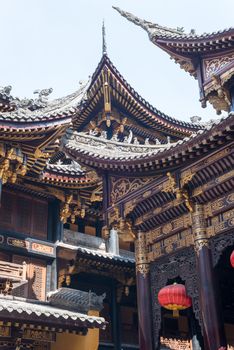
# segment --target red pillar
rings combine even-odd
[[[209,244],[209,240],[206,234],[206,225],[203,210],[203,206],[199,204],[195,204],[195,209],[193,215],[193,222],[194,244],[196,255],[197,270],[199,279],[199,289],[200,305],[203,324],[203,333],[205,348],[205,350],[215,350],[226,349],[227,345],[225,335],[219,296],[218,295],[213,267],[212,265],[211,252]]]
[[[136,260],[136,266],[137,288],[138,314],[139,331],[138,329],[139,336],[139,350],[153,350],[153,342],[152,319],[151,294],[150,291],[150,281],[149,266],[147,254],[147,249],[145,237],[145,234],[141,232],[138,232],[138,237],[136,241],[136,254],[135,252]]]

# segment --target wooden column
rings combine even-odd
[[[230,89],[231,103],[231,111],[234,111],[234,87],[233,85],[231,89]]]
[[[135,245],[136,266],[137,288],[138,317],[138,321],[139,345],[139,350],[153,350],[153,338],[152,323],[151,302],[150,281],[149,266],[147,254],[147,248],[146,243],[145,234],[141,232],[138,232],[138,236]]]
[[[1,208],[1,204],[2,190],[2,181],[0,178],[0,206]]]
[[[209,240],[206,234],[206,224],[203,211],[203,206],[199,204],[195,204],[193,215],[193,223],[194,245],[196,256],[197,269],[199,280],[199,289],[200,305],[203,324],[203,333],[205,348],[205,350],[217,350],[226,349],[226,342],[219,297],[215,279],[211,256],[211,252],[209,244]]]
[[[114,350],[121,350],[121,346],[120,329],[119,324],[120,326],[119,317],[119,306],[117,303],[117,286],[115,281],[113,279],[112,281],[112,301],[111,305],[112,309],[112,333],[114,346]]]

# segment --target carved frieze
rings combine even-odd
[[[166,346],[164,347],[168,349],[185,350],[192,350],[192,344],[191,340],[187,340],[171,338],[160,337],[160,345],[162,346]]]
[[[214,236],[222,232],[223,231],[230,229],[234,227],[234,209],[230,209],[232,210],[227,211],[220,216],[216,216],[212,218],[211,223],[211,225],[207,227],[207,236],[210,237]]]
[[[194,190],[192,194],[193,196],[197,196],[208,190],[209,188],[219,184],[228,180],[232,179],[234,175],[234,170],[232,170],[210,181],[203,185],[198,187]]]
[[[41,342],[55,342],[56,340],[56,333],[51,331],[34,329],[30,329],[26,328],[27,329],[24,329],[22,337],[23,339],[40,341]]]
[[[182,231],[192,225],[192,223],[191,214],[186,214],[174,220],[173,220],[162,226],[146,233],[146,236],[147,244],[151,244],[155,242],[158,238],[164,238],[163,236],[178,231],[176,230],[180,230]]]
[[[167,238],[161,240],[151,245],[150,246],[150,250],[148,254],[148,259],[151,263],[152,262],[161,257],[167,254],[173,253],[174,252],[179,249],[187,247],[192,246],[194,241],[191,229],[188,229]]]
[[[234,204],[234,191],[233,193],[218,199],[212,202],[208,202],[205,206],[204,204],[204,214],[206,218],[211,217],[217,212],[222,211],[228,206],[232,204]]]
[[[132,178],[120,177],[122,178],[115,177],[111,177],[111,185],[112,183],[111,192],[111,203],[115,203],[123,197],[142,187],[152,181],[155,178]]]
[[[232,53],[224,56],[213,58],[206,59],[204,60],[205,74],[205,78],[207,79],[211,77],[215,74],[216,74],[222,69],[229,64],[233,62],[234,62],[234,54]]]

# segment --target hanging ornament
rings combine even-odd
[[[160,305],[165,308],[173,311],[173,316],[178,318],[179,314],[179,310],[183,310],[188,308],[191,307],[192,303],[191,298],[186,294],[186,290],[184,285],[175,283],[174,284],[166,286],[161,289],[158,294],[158,300]]]
[[[232,267],[234,268],[234,250],[233,250],[231,255],[230,258],[230,262]]]

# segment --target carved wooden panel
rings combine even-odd
[[[46,284],[46,263],[38,259],[31,259],[30,268],[29,273],[30,273],[29,294],[29,298],[31,298],[41,300],[45,300]]]
[[[221,234],[211,239],[211,245],[212,255],[213,265],[215,266],[217,265],[222,254],[227,247],[232,246],[234,245],[234,231],[232,232],[228,232],[224,234]]]
[[[195,255],[193,247],[189,247],[173,254],[165,256],[161,258],[150,264],[151,291],[152,295],[153,318],[154,336],[155,344],[155,348],[157,348],[159,343],[159,334],[161,327],[161,307],[158,302],[157,296],[159,291],[162,287],[166,286],[168,280],[172,280],[179,277],[185,282],[186,289],[188,294],[192,299],[192,304],[194,313],[201,326],[202,322],[200,312],[199,303],[198,280],[196,272],[196,264]]]
[[[165,346],[165,349],[182,350],[192,350],[192,344],[190,340],[183,340],[179,339],[167,338],[161,337],[160,339],[160,343],[162,347]]]
[[[33,258],[25,257],[26,256],[13,255],[13,262],[18,264],[22,264],[25,261],[27,264],[27,277],[28,283],[26,286],[27,290],[25,292],[25,286],[23,286],[19,288],[17,288],[17,294],[18,296],[27,297],[33,299],[41,300],[45,300],[46,284],[46,262],[42,260]]]
[[[221,57],[217,57],[206,59],[204,60],[205,72],[205,79],[207,79],[211,77],[215,74],[216,74],[222,69],[229,64],[233,62],[234,62],[234,54],[232,53],[230,54],[222,55]]]

